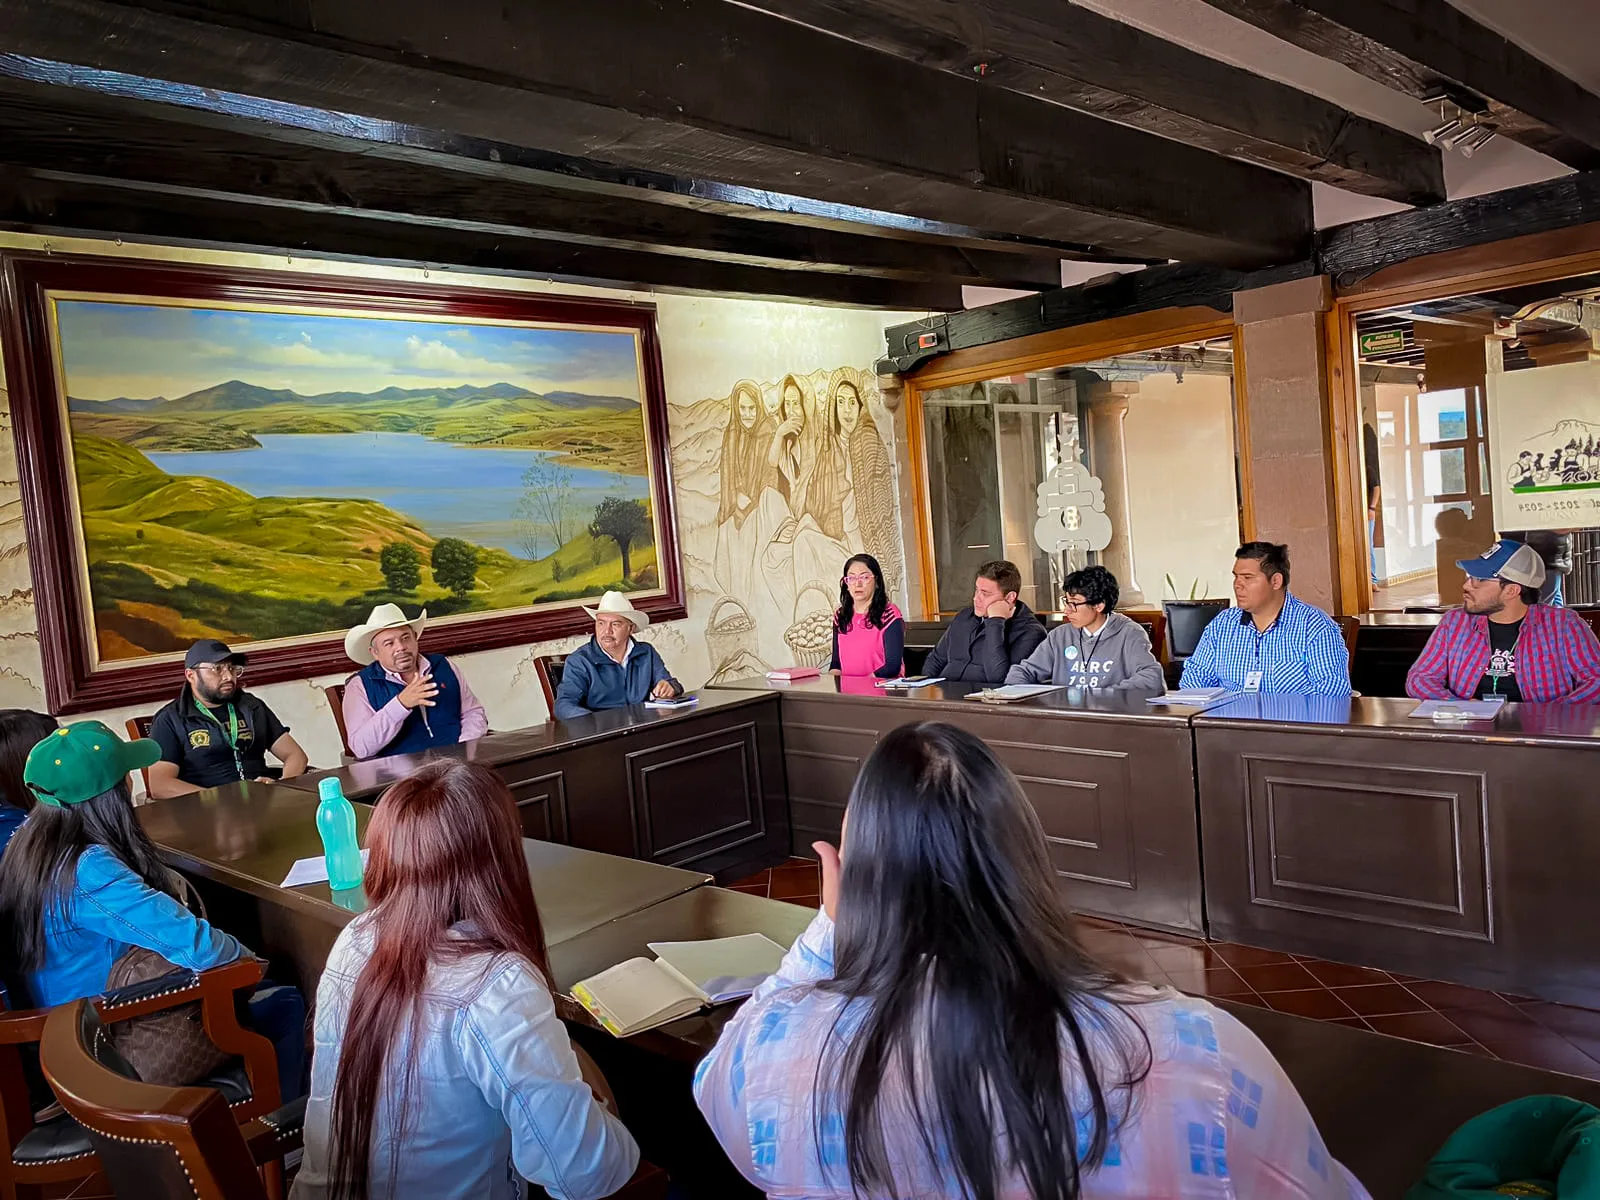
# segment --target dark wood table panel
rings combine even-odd
[[[1021,704],[997,705],[964,699],[979,689],[974,684],[948,683],[904,691],[875,688],[872,681],[828,677],[787,686],[754,679],[728,684],[729,689],[772,690],[782,696],[784,739],[796,853],[807,854],[814,839],[837,840],[846,801],[861,764],[882,734],[908,722],[939,719],[981,736],[1020,781],[1047,835],[1064,894],[1075,910],[1188,933],[1204,932],[1189,714],[1194,710],[1151,707],[1143,694],[1094,696],[1063,689]]]
[[[264,954],[292,963],[299,983],[313,989],[334,938],[355,913],[365,910],[364,894],[335,897],[325,882],[286,889],[279,885],[296,859],[321,855],[322,849],[315,825],[316,798],[298,789],[248,782],[145,804],[135,810],[166,861],[199,882],[216,922]],[[710,883],[705,873],[625,859],[558,844],[525,839],[522,843],[548,944],[558,944],[606,922]],[[356,802],[357,835],[362,838],[373,809]]]
[[[1450,727],[1410,718],[1415,700],[1252,697],[1219,707],[1194,719],[1210,936],[1592,1007],[1600,1005],[1600,945],[1586,916],[1600,908],[1600,800],[1591,784],[1600,768],[1600,707],[1510,704],[1495,721]]]
[[[1558,1094],[1600,1105],[1600,1082],[1488,1059],[1480,1056],[1221,1000],[1219,1004],[1253,1031],[1279,1061],[1305,1101],[1330,1152],[1359,1178],[1376,1200],[1400,1200],[1447,1137],[1470,1118],[1506,1102],[1531,1095]]]
[[[790,846],[789,810],[777,700],[750,692],[706,691],[692,709],[661,710],[633,706],[504,733],[417,754],[372,759],[286,781],[288,786],[314,792],[321,778],[334,774],[352,799],[375,801],[384,789],[435,757],[458,757],[492,766],[507,782],[522,814],[524,836],[660,863],[705,871],[727,882],[783,861]]]

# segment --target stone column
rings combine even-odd
[[[1080,394],[1086,401],[1090,471],[1103,483],[1105,510],[1113,529],[1112,540],[1100,553],[1100,561],[1117,577],[1120,593],[1119,605],[1124,607],[1142,605],[1144,597],[1137,578],[1133,541],[1130,528],[1124,424],[1129,405],[1128,388],[1137,386],[1102,381],[1080,386]]]
[[[1245,482],[1253,505],[1257,538],[1290,546],[1293,591],[1308,603],[1336,612],[1339,571],[1328,416],[1329,410],[1323,320],[1332,303],[1330,279],[1321,276],[1235,293],[1234,309],[1243,351],[1245,377],[1240,436]]]

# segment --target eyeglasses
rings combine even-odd
[[[1064,611],[1074,611],[1083,607],[1089,607],[1088,601],[1074,601],[1070,599],[1063,599],[1062,604]]]
[[[231,663],[208,663],[199,665],[196,669],[224,677],[242,678],[245,673],[245,666]]]
[[[856,583],[871,583],[875,582],[874,576],[869,573],[857,573],[853,574],[848,574],[843,577],[845,583],[849,584]]]

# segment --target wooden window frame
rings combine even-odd
[[[1335,301],[1324,317],[1324,341],[1327,361],[1328,427],[1331,441],[1335,494],[1334,510],[1338,560],[1337,600],[1339,613],[1358,614],[1372,611],[1366,524],[1366,497],[1363,472],[1359,373],[1356,369],[1355,319],[1364,313],[1463,294],[1558,281],[1565,278],[1600,272],[1600,221],[1421,257],[1378,271],[1363,279],[1334,279]]]
[[[1045,332],[951,353],[931,360],[904,378],[905,414],[915,530],[914,546],[920,568],[919,616],[925,620],[939,620],[938,594],[925,442],[923,393],[985,381],[996,376],[1078,365],[1118,355],[1159,349],[1177,343],[1228,337],[1232,341],[1234,370],[1233,405],[1242,537],[1253,538],[1255,521],[1249,477],[1249,441],[1246,415],[1243,340],[1231,315],[1206,307],[1186,307],[1120,317],[1070,328]]]

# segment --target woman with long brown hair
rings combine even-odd
[[[318,988],[312,1090],[306,1113],[304,1161],[292,1194],[294,1200],[376,1200],[380,1197],[491,1200],[521,1198],[524,1178],[567,1200],[609,1195],[628,1181],[638,1163],[638,1148],[620,1122],[602,1108],[583,1079],[568,1037],[554,1009],[541,923],[521,846],[521,829],[510,793],[492,770],[450,759],[428,764],[384,793],[368,828],[367,909],[338,936]]]

